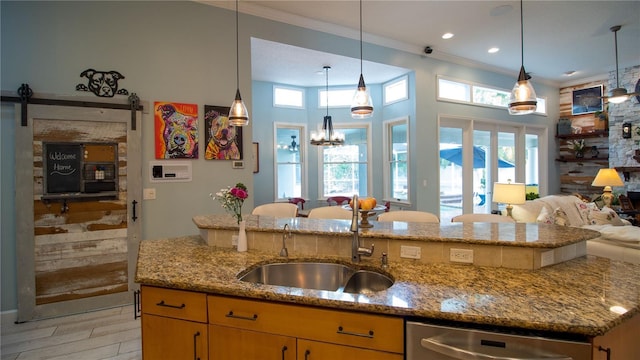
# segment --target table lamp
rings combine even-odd
[[[525,183],[511,183],[510,181],[506,183],[502,183],[496,182],[493,186],[493,202],[506,204],[507,214],[509,217],[513,218],[512,214],[513,204],[524,204],[526,200],[525,191]]]
[[[600,169],[591,185],[594,186],[604,186],[602,197],[603,202],[605,206],[610,207],[613,199],[612,186],[623,186],[624,184],[618,173],[615,169],[609,168],[604,169]]]

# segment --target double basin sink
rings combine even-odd
[[[389,276],[377,271],[359,269],[345,264],[314,262],[286,262],[260,265],[238,275],[239,280],[252,283],[320,290],[337,291],[357,294],[361,293],[382,291],[393,285],[394,280]]]

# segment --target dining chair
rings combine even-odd
[[[515,220],[511,217],[494,214],[480,213],[472,213],[468,214],[464,214],[456,216],[451,219],[451,222],[478,222],[497,223],[501,222],[510,223],[515,223]]]
[[[390,221],[420,222],[440,223],[439,218],[434,214],[428,212],[420,211],[406,210],[401,211],[391,211],[382,213],[378,215],[377,221],[381,222]]]
[[[352,211],[346,210],[339,206],[326,206],[314,208],[309,211],[308,218],[323,219],[343,219],[352,220]]]
[[[295,197],[293,198],[289,198],[289,203],[295,204],[300,207],[300,210],[304,210],[304,203],[306,202],[305,199],[299,197]]]
[[[343,196],[333,196],[327,198],[327,203],[328,201],[329,206],[335,205],[339,205],[348,204],[349,202],[352,198],[351,197]]]
[[[298,206],[296,204],[280,202],[278,203],[271,203],[260,205],[254,208],[252,212],[253,215],[266,215],[283,218],[293,217],[297,217],[298,210]]]

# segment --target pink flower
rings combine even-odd
[[[240,189],[236,189],[236,191],[234,195],[240,199],[244,200],[245,199],[248,197],[248,193],[244,190]]]

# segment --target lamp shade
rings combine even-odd
[[[609,168],[604,169],[600,169],[591,185],[600,187],[613,186],[624,186],[623,181],[618,173],[615,169]]]
[[[493,202],[499,203],[510,204],[524,204],[526,200],[525,189],[525,183],[501,183],[495,182],[493,188]]]

